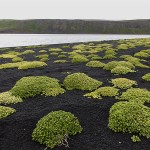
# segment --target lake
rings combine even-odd
[[[70,43],[82,42],[97,41],[112,40],[125,39],[142,38],[150,38],[150,35],[127,35],[109,34],[0,34],[0,47],[10,47],[21,46],[36,45],[53,44]]]

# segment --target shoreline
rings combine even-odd
[[[16,35],[9,34],[10,36],[2,37],[4,36],[0,34],[0,38],[4,38],[4,41],[2,40],[0,40],[1,43],[5,42],[4,43],[3,45],[5,46],[0,47],[0,49],[5,48],[14,48],[19,47],[36,46],[42,46],[59,45],[71,44],[88,43],[90,42],[95,43],[99,42],[116,41],[121,40],[144,39],[150,38],[150,35],[146,35],[144,36],[149,36],[147,37],[141,37],[145,35],[135,35],[137,36],[135,37],[130,37],[130,34],[129,37],[125,37],[127,35],[121,35],[124,36],[124,37],[120,37],[120,39],[113,34],[112,33],[112,38],[110,33],[110,40],[108,36],[105,37],[106,34],[98,34],[97,33],[96,37],[87,37],[85,42],[84,39],[85,41],[84,37],[81,36],[84,36],[80,34],[80,35],[77,35],[80,41],[77,41],[76,37],[70,37],[72,38],[72,42],[68,42],[69,37],[68,34],[62,35],[62,37],[59,37],[60,33],[59,35],[57,34],[50,34],[50,36],[48,38],[43,36],[44,37],[38,37],[39,34],[37,34],[33,35],[33,41],[33,42],[28,41],[31,40],[32,40],[32,36],[31,38],[29,34],[28,35],[25,39],[22,34],[19,34],[19,36],[22,35],[21,37],[21,40],[19,39],[20,37],[15,36]],[[7,37],[10,41],[10,45],[14,45],[15,41],[13,41],[13,39],[14,38],[14,40],[19,40],[15,42],[18,43],[14,46],[7,46],[6,40]],[[42,41],[45,37],[46,39],[46,44],[43,44]],[[40,43],[41,41],[41,44],[36,43],[35,41],[35,44],[32,44],[35,40],[36,40]],[[61,38],[66,38],[66,42]],[[96,40],[91,40],[87,38],[92,38]],[[48,40],[52,41],[50,42],[47,45]],[[56,37],[53,37],[53,35],[55,36],[56,35]],[[27,43],[31,43],[31,44],[27,44]],[[11,35],[13,36],[15,37],[12,37],[11,36]],[[82,41],[81,42],[80,40],[84,40]],[[84,34],[85,36],[87,35],[85,34]],[[23,45],[21,45],[22,42]],[[19,46],[16,45],[18,45],[19,43]],[[104,37],[102,36],[104,35]]]

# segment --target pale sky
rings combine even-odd
[[[121,20],[140,19],[150,19],[150,0],[0,0],[0,19],[95,19],[116,20]]]

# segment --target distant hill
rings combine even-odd
[[[100,34],[98,33],[105,34],[150,34],[150,19],[148,20],[137,20],[117,21],[97,20],[68,20],[50,19],[39,19],[35,20],[0,20],[0,33],[14,33],[37,34]]]

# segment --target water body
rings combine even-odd
[[[36,45],[53,44],[70,43],[82,42],[97,41],[112,40],[125,39],[142,38],[150,38],[150,35],[126,35],[108,34],[0,34],[0,47],[8,47],[23,46]]]

